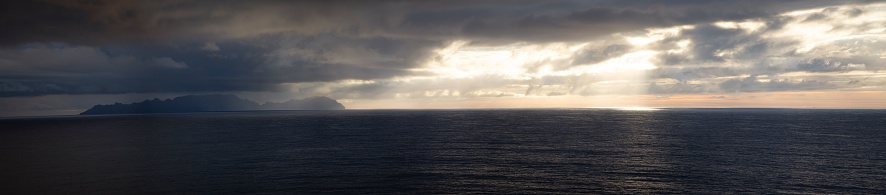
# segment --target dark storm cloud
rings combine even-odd
[[[321,63],[344,63],[364,67],[369,67],[399,69],[404,69],[414,67],[423,60],[432,54],[431,49],[443,46],[443,42],[418,39],[394,39],[382,37],[354,38],[350,37],[328,36],[315,36],[311,37],[283,41],[289,43],[280,46],[278,53],[274,54],[279,63],[287,63],[284,65],[299,66],[297,62],[293,63],[287,62],[285,58],[297,57]]]
[[[384,81],[345,86],[337,88],[328,94],[335,98],[362,99],[393,98],[399,96],[407,98],[424,98],[447,97],[485,97],[508,96],[514,94],[501,91],[490,92],[486,90],[504,87],[522,81],[507,79],[492,75],[486,75],[477,77],[462,79],[447,79],[425,80],[401,81]],[[309,86],[299,91],[311,91],[316,86]],[[521,87],[511,87],[514,89],[524,90]]]
[[[346,79],[366,79],[389,78],[397,75],[420,74],[403,68],[416,58],[405,54],[426,51],[416,46],[415,42],[396,42],[373,40],[351,42],[350,48],[366,52],[352,52],[347,54],[360,54],[370,56],[362,63],[351,63],[330,61],[331,53],[340,52],[334,47],[309,51],[311,41],[295,41],[292,46],[270,45],[256,41],[247,44],[231,43],[219,44],[225,49],[209,52],[193,48],[164,46],[110,47],[99,49],[84,47],[54,47],[46,45],[37,45],[30,48],[0,51],[0,79],[0,97],[45,95],[50,94],[96,94],[225,91],[279,91],[284,83],[331,81]],[[278,48],[297,50],[310,52],[304,55],[282,52]],[[369,46],[384,50],[368,50]],[[385,59],[392,56],[399,56],[393,59]],[[202,46],[194,42],[193,47]],[[362,59],[352,59],[357,62]]]
[[[278,33],[293,33],[303,35],[330,34],[364,36],[436,37],[441,38],[465,37],[482,39],[543,40],[567,40],[659,27],[726,20],[737,20],[770,16],[784,11],[837,4],[831,1],[703,1],[695,0],[662,2],[658,1],[374,1],[179,1],[172,0],[148,1],[76,1],[46,0],[42,1],[3,1],[0,20],[3,29],[16,29],[2,31],[0,44],[11,45],[35,42],[65,42],[77,44],[112,44],[124,41],[143,42],[158,41],[174,41],[211,38],[231,38]]]
[[[524,16],[513,21],[503,20],[474,20],[464,25],[463,30],[464,34],[469,37],[484,38],[496,37],[517,40],[541,41],[584,40],[618,32],[629,32],[654,27],[663,27],[686,24],[691,24],[721,20],[730,20],[764,16],[766,13],[737,13],[717,14],[709,13],[714,10],[695,9],[679,10],[671,10],[624,8],[591,8],[561,15],[557,14]]]
[[[587,40],[614,33],[641,31],[647,28],[664,27],[720,21],[729,21],[756,18],[765,18],[785,11],[830,5],[835,2],[819,1],[670,1],[665,2],[657,1],[534,1],[536,2],[510,5],[504,3],[496,5],[482,4],[473,4],[462,7],[449,7],[445,9],[431,9],[418,5],[416,11],[407,13],[401,24],[390,31],[400,33],[418,32],[429,35],[466,37],[473,40],[494,42],[523,41],[537,41],[541,42],[556,41],[570,41]]]
[[[146,39],[161,38],[154,35],[159,35],[159,28],[153,29],[143,25],[149,20],[146,10],[134,6],[135,2],[121,1],[1,1],[0,6],[0,28],[5,29],[0,32],[0,43],[5,46],[37,42],[64,42],[76,44],[90,44],[111,43],[127,39]]]
[[[454,40],[467,39],[476,44],[509,44],[515,42],[554,42],[587,40],[616,33],[636,33],[648,28],[769,17],[785,11],[831,5],[832,1],[644,1],[201,1],[197,0],[165,1],[78,1],[44,0],[40,1],[0,1],[0,86],[0,97],[58,94],[97,94],[225,91],[278,91],[286,83],[384,79],[399,76],[425,74],[414,70],[433,56],[433,51]],[[610,45],[605,47],[585,50],[575,63],[594,63],[622,54],[629,49],[627,45]],[[742,39],[696,49],[696,59],[718,61],[710,52],[731,47]],[[696,32],[713,42],[724,41],[703,35],[741,37],[739,33],[710,28]],[[751,50],[764,51],[769,44],[747,45]]]

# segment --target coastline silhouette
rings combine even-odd
[[[282,103],[269,102],[262,104],[230,94],[213,94],[211,95],[191,95],[176,97],[172,99],[161,100],[157,98],[129,104],[118,103],[106,105],[97,105],[79,114],[83,115],[116,114],[161,113],[177,113],[200,112],[223,111],[264,110],[342,110],[346,108],[336,100],[326,97],[313,97],[301,99],[293,99]]]

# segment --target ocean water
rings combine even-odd
[[[886,110],[716,109],[668,109],[653,111],[637,111],[594,109],[508,109],[502,110],[373,110],[211,113],[17,118],[0,119],[0,194],[219,194],[243,193],[256,194],[451,194],[456,193],[553,194],[788,193],[886,194]]]

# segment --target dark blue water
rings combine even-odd
[[[817,193],[886,194],[886,110],[694,109],[675,109],[654,111],[582,110],[556,110],[453,110],[212,113],[0,119],[0,194],[155,194],[176,193],[219,194],[239,193],[368,194],[508,193],[586,194],[591,193]]]

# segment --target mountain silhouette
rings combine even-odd
[[[79,114],[83,115],[114,114],[160,113],[176,113],[199,112],[222,111],[265,110],[341,110],[346,108],[336,100],[326,97],[314,97],[297,100],[293,99],[285,102],[279,103],[268,102],[264,104],[259,104],[251,100],[240,98],[234,95],[226,94],[214,94],[212,95],[191,95],[176,97],[172,99],[161,100],[157,98],[129,104],[125,104],[117,103],[109,105],[97,105]]]

